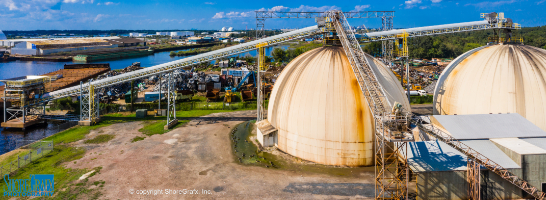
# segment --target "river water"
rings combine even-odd
[[[12,62],[0,62],[0,80],[29,75],[39,75],[62,69],[65,64],[76,64],[73,62],[56,62],[34,61],[16,61]],[[127,58],[118,60],[100,61],[93,63],[110,63],[111,69],[122,69],[129,66],[135,62],[140,62],[142,67],[149,67],[185,58],[188,56],[173,57],[169,56],[170,52],[160,52],[149,56],[141,57]],[[267,56],[271,56],[272,49],[277,47],[268,47],[265,52]],[[251,51],[238,56],[245,56],[247,55],[256,56],[256,51]],[[277,46],[284,49],[286,49],[290,46],[282,45],[284,46]],[[0,85],[4,85],[1,82]]]
[[[28,128],[24,131],[20,129],[8,129],[0,128],[0,154],[2,154],[12,150],[16,147],[15,142],[17,140],[38,140],[56,133],[65,128],[49,121],[47,124],[36,125]],[[63,68],[65,64],[76,64],[73,62],[56,62],[34,61],[15,61],[13,62],[0,62],[0,80],[29,75],[38,75],[47,73],[58,70]],[[116,60],[100,61],[94,63],[109,63],[112,70],[113,69],[122,69],[131,65],[135,62],[140,62],[142,67],[149,67],[184,58],[188,56],[174,57],[169,56],[170,52],[159,52],[151,55],[143,57],[138,57]],[[273,49],[276,48],[281,48],[286,49],[290,46],[284,45],[282,46],[272,47],[266,48],[265,52],[267,56],[270,56]],[[251,51],[237,56],[256,56],[257,51]]]

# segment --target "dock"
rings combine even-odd
[[[82,81],[84,82],[99,75],[109,71],[110,69],[109,64],[77,64],[73,65],[65,65],[63,69],[48,73],[43,75],[46,76],[62,75],[62,77],[56,80],[49,82],[45,84],[45,88],[46,92],[50,92],[58,90],[77,85]]]
[[[1,127],[8,128],[18,128],[25,129],[25,128],[39,123],[43,123],[44,121],[44,119],[42,119],[35,115],[29,115],[31,116],[26,116],[25,122],[21,121],[21,118],[18,118],[14,119],[4,122],[1,123]]]

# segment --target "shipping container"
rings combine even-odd
[[[145,92],[145,101],[147,102],[151,102],[155,101],[159,99],[159,92]],[[161,98],[164,98],[165,97],[165,93],[162,93],[161,96]]]

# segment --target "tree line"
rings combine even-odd
[[[411,58],[423,58],[427,59],[436,58],[454,58],[471,49],[481,46],[486,45],[490,36],[491,38],[494,34],[493,30],[485,30],[481,31],[465,32],[460,33],[448,34],[433,36],[427,36],[411,38],[408,38],[408,45],[409,53]],[[523,37],[524,44],[541,48],[546,49],[546,26],[541,26],[537,27],[525,27],[520,30],[515,30],[512,37]],[[363,50],[368,53],[375,56],[381,56],[381,42],[373,42],[365,44],[364,43]]]

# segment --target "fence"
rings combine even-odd
[[[10,174],[14,172],[35,160],[36,160],[46,155],[52,151],[54,146],[53,141],[39,141],[32,143],[22,147],[21,149],[28,149],[30,150],[22,154],[25,155],[18,155],[16,159],[11,161],[8,163],[3,163],[0,167],[0,174],[4,175],[5,174]],[[0,179],[4,178],[2,176]]]

